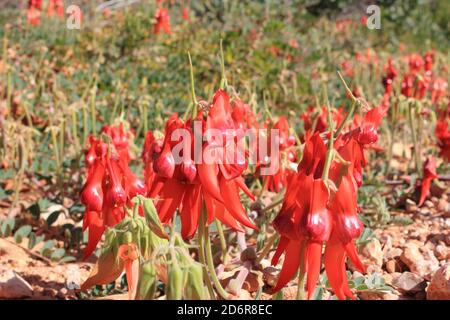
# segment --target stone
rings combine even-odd
[[[17,299],[31,297],[33,294],[33,289],[29,283],[18,274],[12,270],[5,270],[0,272],[0,298],[7,299]]]
[[[409,199],[407,199],[405,205],[406,212],[411,213],[415,213],[418,209],[417,205],[416,204],[416,203]]]
[[[375,265],[379,267],[383,266],[383,254],[382,250],[381,245],[378,239],[372,239],[371,241],[364,246],[361,253],[364,261],[363,262],[367,265]]]
[[[447,260],[449,253],[448,254],[448,249],[445,245],[439,244],[434,249],[434,254],[438,260]]]
[[[410,271],[424,278],[429,279],[431,273],[436,270],[439,266],[439,262],[434,255],[432,251],[426,248],[422,248],[424,252],[423,253],[419,250],[419,246],[414,242],[408,242],[400,258],[402,262],[406,264]]]
[[[397,264],[397,262],[396,261],[392,259],[387,261],[385,266],[387,271],[390,273],[394,273],[394,272],[398,271]]]
[[[263,270],[263,279],[266,284],[271,287],[273,287],[276,285],[278,277],[279,270],[273,267],[268,267]]]
[[[418,275],[411,272],[404,272],[398,277],[393,279],[392,284],[399,290],[406,293],[414,294],[421,291],[425,290],[426,286],[426,283],[424,279]]]
[[[374,291],[368,290],[366,291],[362,291],[358,293],[358,297],[362,300],[398,300],[399,296],[392,293],[388,293],[380,291]]]
[[[450,205],[448,201],[446,199],[442,198],[438,200],[437,209],[439,212],[450,212]]]
[[[450,300],[450,263],[447,264],[438,269],[432,276],[430,284],[427,289],[427,300]]]
[[[402,249],[398,248],[392,248],[388,250],[387,250],[385,254],[384,255],[385,260],[390,260],[395,258],[400,257],[403,252]]]

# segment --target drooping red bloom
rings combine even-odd
[[[450,103],[446,110],[442,110],[438,112],[438,117],[436,126],[435,131],[436,139],[437,137],[438,146],[440,149],[440,155],[445,161],[450,161],[450,128],[449,124],[450,118]]]
[[[430,51],[426,53],[424,57],[424,67],[425,73],[429,76],[433,75],[432,74],[432,69],[434,61],[435,53],[432,51]]]
[[[190,20],[189,13],[189,7],[185,6],[183,6],[182,9],[182,16],[183,20],[188,21]]]
[[[326,106],[322,106],[322,107],[318,112],[313,106],[309,106],[306,111],[301,114],[300,118],[303,122],[304,130],[305,132],[310,131],[314,131],[310,133],[320,132],[321,133],[326,131],[328,126],[327,114],[327,110]],[[343,108],[339,108],[333,110],[332,114],[333,120],[336,126],[339,126],[342,122],[344,118],[343,112]]]
[[[397,71],[395,67],[391,58],[389,58],[384,68],[385,75],[383,78],[382,82],[385,89],[385,95],[390,95],[392,92],[394,79],[397,77]]]
[[[223,161],[229,156],[226,151],[227,145],[236,143],[236,128],[231,115],[231,105],[227,93],[219,89],[214,96],[207,114],[199,113],[195,120],[201,122],[202,132],[195,132],[193,126],[193,120],[189,119],[185,122],[178,118],[177,114],[173,114],[166,123],[164,140],[161,145],[150,135],[148,135],[146,145],[148,150],[144,158],[146,162],[146,181],[152,180],[148,195],[156,198],[156,207],[162,223],[167,223],[171,221],[177,209],[180,215],[182,227],[181,231],[183,238],[190,239],[196,233],[204,202],[207,213],[207,224],[212,223],[216,218],[229,227],[237,231],[245,231],[241,225],[252,228],[256,228],[247,215],[245,210],[240,201],[239,191],[243,190],[250,198],[255,199],[245,184],[241,175],[247,166],[247,162]],[[214,151],[211,162],[204,159],[201,163],[194,161],[198,155],[194,155],[194,134],[202,134],[208,129],[215,129],[220,131],[223,138],[222,145],[212,139],[201,143],[201,151],[204,156],[208,149]],[[175,146],[181,143],[186,143],[186,150],[191,150],[191,155],[183,154],[181,163],[176,161],[173,154]],[[175,129],[182,129],[190,133],[187,140],[174,138]],[[228,137],[229,133],[234,136]]]
[[[423,169],[423,175],[421,187],[420,197],[419,204],[417,205],[421,206],[425,200],[429,193],[431,184],[432,181],[437,178],[436,167],[436,160],[434,157],[430,156],[431,157],[428,157],[424,164]]]
[[[415,74],[420,71],[423,66],[424,66],[425,62],[421,55],[420,55],[416,53],[412,53],[407,57],[408,59],[408,63],[410,72],[413,74]]]
[[[41,22],[41,20],[42,0],[29,0],[28,2],[27,15],[27,22],[32,25],[35,26],[39,25]]]
[[[307,278],[306,288],[308,299],[312,298],[321,267],[321,259],[323,247],[325,245],[324,259],[325,269],[331,286],[338,299],[355,298],[349,288],[345,268],[346,257],[350,259],[358,270],[364,272],[364,266],[359,259],[353,242],[361,234],[363,226],[357,214],[357,189],[361,179],[361,168],[365,163],[363,151],[366,144],[376,141],[376,131],[383,115],[382,111],[374,108],[372,112],[364,117],[361,126],[337,137],[334,148],[347,163],[333,161],[330,168],[329,179],[327,183],[321,179],[324,168],[327,148],[321,136],[317,131],[314,135],[307,134],[302,159],[298,167],[298,173],[289,179],[285,198],[280,212],[274,221],[274,228],[280,233],[281,237],[278,247],[272,259],[272,264],[276,265],[283,252],[285,257],[278,281],[274,291],[281,289],[295,274],[304,260]],[[303,256],[300,248],[304,248]]]
[[[131,199],[138,194],[144,195],[146,192],[146,187],[144,183],[138,179],[129,167],[129,163],[130,157],[128,151],[128,135],[124,130],[122,124],[118,127],[106,127],[101,130],[111,138],[111,145],[109,146],[104,142],[91,137],[89,140],[91,145],[86,155],[85,161],[87,168],[87,179],[80,193],[80,200],[86,207],[83,223],[83,231],[89,228],[89,237],[87,246],[84,254],[86,258],[94,251],[106,227],[115,225],[123,219],[125,212],[125,207],[131,207]]]
[[[270,123],[266,123],[266,127],[270,127],[272,129],[278,130],[279,137],[278,146],[278,158],[274,157],[271,150],[268,150],[268,156],[274,161],[278,161],[279,170],[271,175],[265,175],[263,179],[265,190],[279,192],[286,184],[288,177],[293,170],[297,157],[296,153],[292,148],[296,143],[295,137],[289,133],[289,124],[286,117],[281,117],[271,126]],[[270,137],[272,131],[270,131],[269,136]]]
[[[170,35],[172,34],[170,24],[170,18],[169,14],[168,9],[164,8],[158,8],[158,9],[155,15],[156,22],[154,26],[154,33],[158,35],[161,31],[161,30],[167,34]]]
[[[448,92],[447,90],[448,86],[448,83],[444,78],[438,77],[434,79],[434,80],[431,87],[431,99],[434,104],[438,103],[442,98],[446,96]]]
[[[47,16],[50,17],[54,16],[55,15],[59,17],[60,18],[64,18],[64,4],[62,0],[49,0],[47,7]]]

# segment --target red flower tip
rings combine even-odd
[[[175,168],[175,160],[171,151],[170,148],[169,144],[164,145],[164,149],[153,164],[153,170],[160,176],[164,178],[172,178],[174,174]]]

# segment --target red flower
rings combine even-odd
[[[212,164],[205,161],[201,163],[194,163],[192,156],[183,157],[182,163],[174,163],[172,153],[174,146],[181,142],[181,140],[172,141],[174,130],[182,128],[190,133],[190,141],[182,141],[194,152],[194,132],[191,119],[185,122],[179,119],[174,113],[166,123],[164,140],[161,146],[157,144],[152,136],[148,134],[146,145],[147,150],[144,157],[146,170],[146,180],[152,180],[148,195],[152,197],[157,196],[156,205],[161,221],[167,223],[172,220],[175,210],[179,210],[182,227],[181,233],[184,239],[192,238],[198,228],[203,200],[205,204],[208,216],[206,223],[211,224],[215,218],[236,231],[245,231],[240,224],[252,228],[256,228],[248,217],[240,201],[239,193],[240,189],[252,198],[254,197],[247,188],[241,175],[247,165],[246,163],[230,164],[217,158]],[[202,122],[202,130],[211,129],[219,129],[226,139],[229,130],[237,129],[231,116],[231,107],[228,95],[222,90],[218,90],[214,96],[213,101],[205,117],[200,113],[196,120]],[[214,141],[207,141],[202,144],[202,153],[207,147],[226,147],[226,145],[216,145]],[[217,156],[223,154],[222,149],[218,148]],[[151,165],[153,170],[149,170]]]
[[[171,35],[170,18],[168,11],[168,9],[164,8],[159,8],[156,13],[155,15],[156,23],[154,27],[154,32],[155,34],[159,34],[161,30],[165,32],[166,34]]]
[[[268,155],[273,160],[278,161],[279,170],[275,173],[271,175],[265,175],[263,180],[265,189],[270,191],[279,192],[286,184],[289,175],[293,170],[294,165],[296,161],[296,154],[292,148],[296,142],[294,135],[290,135],[289,128],[289,123],[285,117],[280,117],[278,121],[270,127],[279,131],[279,142],[278,158],[274,159],[270,150]],[[266,123],[266,127],[271,125]]]
[[[189,8],[184,6],[182,8],[182,17],[185,21],[189,21],[190,20],[189,15]]]
[[[51,17],[52,16],[56,14],[59,18],[64,18],[64,4],[62,0],[49,0],[47,7],[47,16]]]
[[[108,226],[113,226],[122,220],[124,216],[124,208],[131,205],[131,199],[138,194],[146,194],[146,185],[136,177],[129,167],[130,156],[128,150],[128,134],[124,132],[123,125],[117,127],[106,127],[101,130],[111,138],[112,145],[108,147],[106,143],[91,137],[89,139],[91,146],[86,155],[86,165],[88,170],[86,182],[80,194],[81,201],[86,207],[83,223],[83,230],[89,229],[89,235],[88,244],[84,252],[85,257],[89,256],[95,249],[107,225]]]
[[[331,285],[338,298],[342,299],[346,297],[355,298],[348,287],[345,269],[345,260],[348,256],[360,271],[364,271],[364,267],[358,258],[353,241],[359,236],[362,230],[362,224],[357,215],[356,192],[356,183],[353,177],[354,147],[353,141],[358,145],[350,134],[347,143],[341,146],[339,152],[344,159],[351,164],[347,166],[333,162],[330,171],[330,180],[337,186],[337,190],[328,188],[321,177],[324,166],[327,149],[320,135],[317,133],[306,139],[303,158],[298,167],[298,174],[289,179],[285,199],[280,212],[274,221],[274,227],[281,235],[281,239],[272,260],[272,264],[277,264],[279,258],[284,251],[285,258],[277,284],[273,291],[281,289],[296,273],[303,258],[307,279],[306,290],[308,294],[308,300],[312,298],[321,266],[322,246],[326,247],[324,257],[325,268]],[[303,256],[301,254],[301,247],[305,248]]]
[[[428,157],[423,167],[423,175],[421,189],[419,204],[419,206],[421,206],[425,200],[429,193],[431,184],[432,181],[437,178],[436,167],[436,162],[435,158],[430,156],[431,157]]]
[[[28,4],[27,13],[27,22],[34,26],[40,25],[41,21],[42,0],[29,0]]]
[[[440,149],[440,154],[446,161],[450,161],[450,131],[449,122],[450,108],[446,111],[442,111],[438,113],[439,115],[435,130],[435,134],[438,141],[438,145]]]
[[[435,104],[447,95],[448,82],[443,78],[437,77],[439,78],[435,78],[431,87],[431,91],[432,91],[431,95],[431,99],[434,104]]]

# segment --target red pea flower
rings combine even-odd
[[[329,181],[325,182],[321,178],[323,172],[327,148],[319,133],[311,135],[306,135],[303,158],[298,167],[298,173],[288,180],[286,194],[282,207],[273,224],[275,229],[280,233],[281,239],[272,260],[273,265],[277,264],[280,257],[284,252],[285,257],[277,283],[273,290],[278,292],[295,275],[300,266],[301,261],[305,261],[303,268],[307,275],[306,291],[308,299],[312,298],[321,267],[322,248],[325,244],[324,261],[325,269],[331,286],[338,299],[355,298],[348,285],[345,267],[345,262],[348,257],[359,271],[364,272],[365,268],[358,257],[354,241],[361,234],[363,226],[357,214],[357,188],[358,184],[354,174],[356,165],[360,166],[363,159],[363,145],[356,140],[363,129],[357,128],[339,137],[334,145],[340,155],[347,163],[333,161],[330,168]],[[367,126],[370,122],[376,130],[379,124],[378,116],[369,115],[365,122]]]
[[[83,255],[87,257],[92,254],[101,238],[101,237],[107,226],[113,226],[122,220],[124,216],[126,207],[131,207],[131,199],[135,196],[139,194],[143,195],[147,193],[145,184],[136,177],[129,167],[130,155],[128,149],[128,141],[129,133],[124,131],[123,125],[116,127],[103,127],[102,132],[110,137],[112,143],[109,147],[106,143],[93,137],[88,138],[91,146],[86,155],[85,162],[88,170],[86,182],[80,194],[80,200],[86,207],[83,223],[83,231],[89,228],[89,237],[87,246]]]
[[[42,0],[29,0],[28,2],[27,15],[26,13],[27,18],[27,22],[32,25],[35,26],[39,25],[41,22],[41,20]]]
[[[56,14],[59,18],[64,18],[64,4],[62,0],[49,0],[47,7],[47,16],[50,17],[51,17]]]
[[[154,33],[158,35],[161,31],[161,30],[167,34],[170,35],[172,34],[170,24],[170,17],[168,11],[168,9],[164,8],[159,8],[156,13],[155,16],[156,22],[154,26]]]
[[[177,114],[173,114],[166,123],[165,138],[161,145],[156,144],[152,133],[147,136],[146,146],[147,150],[144,155],[145,167],[145,178],[149,187],[147,196],[156,197],[156,207],[162,223],[167,223],[171,221],[177,209],[180,215],[182,227],[181,232],[183,239],[191,239],[198,228],[203,202],[206,208],[208,226],[216,218],[229,227],[237,231],[244,232],[242,225],[252,228],[256,228],[247,215],[245,210],[240,201],[239,190],[244,191],[250,198],[255,199],[246,186],[241,175],[248,163],[223,162],[214,158],[212,162],[194,163],[192,156],[194,149],[194,132],[191,118],[185,122],[178,118]],[[222,90],[218,90],[213,97],[213,101],[206,114],[199,113],[196,120],[202,123],[202,131],[208,129],[218,129],[225,139],[230,132],[237,132],[231,113],[231,106],[228,95]],[[172,152],[179,143],[187,143],[185,151],[191,149],[191,155],[182,155],[182,163],[175,163]],[[220,145],[213,141],[207,141],[202,144],[202,155],[207,148],[213,147],[217,151],[217,156],[224,153],[219,150],[226,149],[227,143]],[[183,129],[189,132],[190,137],[187,142],[183,139],[173,141],[173,132],[177,129]]]
[[[446,111],[442,111],[438,113],[439,117],[438,118],[435,130],[435,134],[438,141],[438,146],[440,149],[440,154],[446,161],[450,161],[450,128],[449,124],[450,114],[450,108]]]
[[[436,160],[434,157],[430,156],[431,157],[428,157],[424,164],[423,169],[423,175],[420,194],[419,206],[422,206],[427,196],[429,195],[431,183],[433,180],[437,178],[436,167]]]

